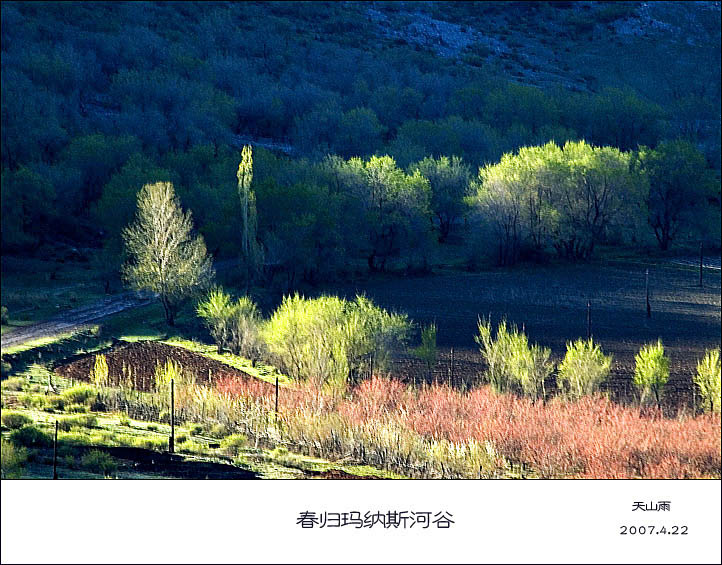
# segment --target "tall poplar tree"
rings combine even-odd
[[[255,194],[251,189],[251,185],[253,178],[253,167],[252,148],[249,144],[242,148],[242,154],[237,173],[239,198],[241,203],[242,237],[241,247],[242,257],[246,272],[246,279],[247,285],[255,274],[260,262],[260,251],[257,241],[257,218]]]

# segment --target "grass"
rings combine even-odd
[[[102,284],[92,280],[90,265],[86,263],[64,262],[25,258],[21,259],[3,256],[2,261],[2,304],[7,307],[11,323],[9,327],[24,325],[44,320],[68,309],[80,307],[95,302],[105,296]]]
[[[71,339],[80,333],[87,331],[88,327],[83,327],[70,331],[31,340],[16,345],[5,347],[2,352],[3,356],[7,355],[11,355],[37,349],[47,346],[57,344],[65,340]]]
[[[293,385],[293,381],[287,376],[281,373],[274,367],[269,365],[259,364],[253,365],[251,361],[242,357],[226,352],[218,355],[216,346],[204,344],[196,341],[179,338],[175,337],[170,339],[162,340],[161,343],[183,348],[208,358],[218,361],[236,369],[243,371],[249,375],[275,385],[275,378],[278,377],[279,386],[289,386]]]
[[[23,394],[31,400],[35,407],[19,407],[7,413],[21,415],[24,423],[31,422],[32,432],[24,431],[21,443],[29,443],[29,448],[9,442],[10,430],[3,430],[3,460],[7,454],[8,465],[3,467],[3,478],[52,478],[51,442],[56,420],[61,422],[59,434],[59,465],[61,478],[76,479],[96,479],[105,475],[123,479],[142,478],[164,478],[164,473],[139,472],[127,468],[102,451],[86,451],[90,448],[132,447],[161,452],[167,451],[171,425],[157,422],[148,422],[130,418],[124,412],[94,412],[77,416],[64,416],[60,413],[47,411],[44,393],[28,391],[37,381],[44,382],[46,369],[38,364],[21,377],[15,377],[13,390],[3,389],[3,402],[15,405]],[[373,468],[334,464],[328,461],[285,452],[283,457],[269,449],[252,447],[246,438],[238,434],[216,433],[208,426],[207,433],[224,436],[221,450],[210,446],[219,441],[215,437],[203,435],[207,428],[195,423],[176,425],[176,453],[190,460],[221,462],[253,471],[263,478],[305,478],[309,472],[337,469],[361,476],[372,475],[398,477]],[[56,385],[61,389],[61,395],[80,387],[72,387],[63,379],[57,379]],[[84,390],[82,397],[89,398]]]

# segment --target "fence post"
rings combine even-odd
[[[589,299],[587,302],[587,339],[591,339],[591,303]]]
[[[646,297],[646,304],[647,318],[651,318],[651,307],[649,297],[649,269],[646,269],[645,277]]]
[[[699,271],[699,286],[702,287],[703,285],[703,244],[704,243],[700,242],[700,250]]]
[[[53,479],[58,479],[57,466],[58,436],[59,422],[60,421],[56,420],[55,425],[54,445],[53,462]]]
[[[454,380],[454,350],[452,346],[451,350],[450,369],[450,381],[453,386]]]
[[[171,409],[170,414],[171,434],[169,440],[169,453],[174,454],[174,442],[175,444],[174,429],[175,422],[174,413],[174,380],[172,377],[170,384],[170,391]]]
[[[275,413],[276,423],[278,420],[278,411],[279,389],[279,383],[278,376],[276,376],[275,381]]]

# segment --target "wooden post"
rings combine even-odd
[[[453,385],[454,379],[454,351],[452,347],[451,349],[450,370],[450,381]]]
[[[589,299],[587,302],[587,338],[591,340],[591,303]]]
[[[649,297],[649,269],[646,269],[645,279],[646,295],[646,304],[647,318],[651,318],[651,307]]]
[[[175,422],[174,413],[174,379],[171,379],[170,386],[170,399],[171,407],[170,414],[171,434],[169,440],[169,453],[174,453],[174,442],[175,444],[174,429]]]
[[[275,408],[276,422],[278,419],[278,411],[279,389],[279,385],[278,376],[276,376],[275,381]]]
[[[704,243],[700,242],[700,250],[699,271],[699,286],[702,287],[703,285],[703,244]]]
[[[56,420],[55,425],[54,447],[53,460],[53,479],[58,479],[57,466],[58,436],[59,422],[60,421]]]

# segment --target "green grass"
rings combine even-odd
[[[59,343],[64,340],[70,339],[80,333],[87,331],[88,327],[82,327],[74,330],[28,341],[14,346],[4,347],[2,351],[2,355],[11,355]]]
[[[269,365],[258,364],[254,367],[251,361],[242,357],[225,352],[218,355],[216,346],[205,344],[195,341],[175,337],[170,339],[161,340],[161,343],[183,348],[208,358],[218,361],[236,369],[240,370],[252,376],[270,383],[274,384],[277,376],[280,386],[288,386],[293,384],[293,381],[287,376],[277,371],[277,369]]]
[[[2,257],[2,304],[7,307],[11,322],[10,327],[24,325],[45,320],[65,310],[79,307],[95,302],[105,296],[101,282],[93,280],[92,272],[89,263],[62,262],[27,258],[18,258]]]
[[[37,399],[42,407],[47,397],[41,392],[28,392],[37,381],[44,382],[47,368],[36,364],[21,377],[15,378],[22,381],[21,390],[2,390],[4,406],[12,404],[12,410],[30,418],[33,426],[51,438],[54,433],[56,421],[72,421],[72,425],[58,433],[61,477],[69,479],[95,479],[104,477],[103,472],[92,472],[83,464],[81,448],[94,447],[135,447],[162,452],[167,450],[171,429],[169,424],[131,419],[124,413],[91,412],[80,416],[66,416],[64,411],[50,412],[39,407],[28,408],[17,405],[17,399],[22,395]],[[176,452],[185,458],[230,464],[255,472],[262,478],[304,478],[312,474],[336,469],[353,475],[386,478],[404,478],[400,475],[371,467],[330,461],[289,452],[285,448],[269,449],[251,447],[238,436],[228,436],[235,441],[227,439],[225,444],[233,443],[233,449],[217,448],[218,439],[199,434],[199,424],[189,423],[175,426],[175,434],[177,439]],[[21,478],[52,478],[51,448],[28,448],[30,455],[21,472]],[[163,474],[132,472],[119,467],[111,476],[122,479],[141,478],[164,478]],[[65,379],[57,379],[56,385],[63,393],[70,388]],[[9,438],[10,429],[2,432],[3,439]],[[84,426],[85,421],[94,420],[91,427]]]

